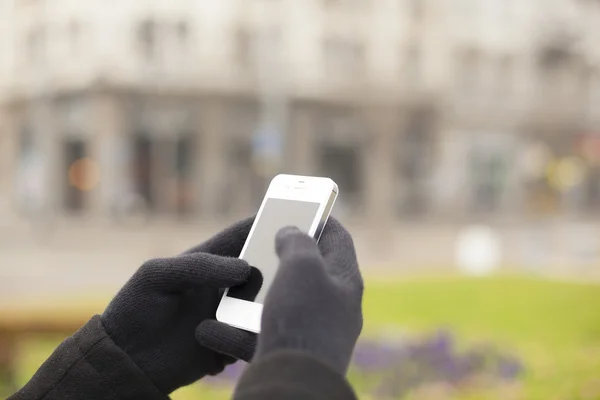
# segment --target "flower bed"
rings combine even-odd
[[[444,388],[448,391],[456,391],[467,390],[479,385],[500,385],[518,380],[524,370],[522,362],[513,355],[500,349],[495,345],[486,343],[460,348],[456,345],[456,341],[451,331],[441,330],[428,335],[406,338],[399,340],[385,340],[363,339],[357,344],[351,366],[350,377],[364,393],[369,393],[378,398],[402,398],[411,392],[431,387]],[[219,376],[209,378],[205,383],[217,385],[233,385],[245,367],[245,363],[237,363],[230,366]]]

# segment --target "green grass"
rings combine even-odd
[[[399,282],[372,282],[367,288],[365,299],[366,335],[372,334],[391,326],[400,326],[413,331],[428,331],[441,327],[449,328],[465,341],[492,341],[515,351],[524,360],[528,372],[525,377],[523,387],[518,390],[518,398],[529,399],[600,399],[600,286],[520,278],[498,277],[491,279],[457,279],[453,278],[418,280]],[[485,392],[472,395],[469,399],[498,399],[497,393]]]
[[[462,393],[453,398],[464,400],[522,399],[600,400],[600,286],[508,277],[496,277],[483,279],[449,278],[394,281],[371,281],[367,283],[364,304],[365,325],[364,336],[371,336],[398,330],[416,332],[427,332],[442,327],[451,329],[465,343],[476,341],[492,341],[518,354],[524,361],[527,371],[522,383],[513,387],[488,387],[478,392]],[[56,342],[34,341],[26,342],[20,377],[21,382],[26,381],[45,357],[51,352]],[[216,390],[196,385],[173,394],[173,400],[210,399],[228,399],[229,389]]]
[[[453,328],[456,332],[469,336],[492,336],[496,338],[517,341],[533,341],[555,346],[564,346],[600,343],[600,286],[518,278],[502,277],[491,279],[446,278],[397,282],[374,282],[367,286],[364,305],[367,329],[378,329],[392,323],[407,325],[413,328],[430,328],[441,325]]]

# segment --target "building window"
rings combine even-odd
[[[401,80],[407,84],[407,86],[418,86],[422,80],[422,56],[420,48],[417,44],[411,44],[403,52],[403,58],[401,72]]]
[[[318,156],[321,173],[332,178],[338,185],[344,195],[343,206],[350,210],[355,210],[360,207],[362,191],[362,182],[361,178],[363,170],[360,147],[350,143],[344,144],[332,142],[325,142],[318,145]]]
[[[242,28],[237,30],[235,37],[235,62],[240,70],[246,71],[255,69],[256,65],[256,60],[257,44],[256,35],[253,35],[247,28]]]
[[[225,122],[227,135],[231,135],[232,137],[251,138],[256,132],[259,126],[260,116],[260,105],[254,102],[250,102],[246,103],[242,103],[233,105],[229,115]]]
[[[181,43],[186,43],[188,40],[190,32],[189,26],[187,22],[185,21],[179,21],[176,25],[176,30],[178,38]]]
[[[505,174],[505,166],[501,157],[497,154],[486,155],[475,151],[471,154],[469,168],[471,178],[472,202],[472,211],[486,213],[496,212],[500,208],[501,202],[503,177]]]
[[[580,84],[577,80],[579,79],[578,72],[574,69],[572,64],[564,63],[566,64],[552,65],[548,66],[544,65],[540,67],[539,78],[539,91],[538,96],[542,99],[541,105],[555,112],[561,113],[566,116],[577,109],[579,104],[577,99],[581,99],[579,90]]]
[[[396,162],[399,180],[398,207],[400,215],[407,216],[418,216],[427,212],[429,204],[427,185],[432,167],[434,139],[432,127],[432,115],[428,112],[420,111],[414,113],[406,129],[400,133],[396,153]]]
[[[253,136],[257,131],[260,116],[258,104],[251,102],[241,102],[232,105],[228,110],[224,123],[223,131],[229,144],[226,150],[226,162],[229,179],[223,182],[218,190],[219,204],[219,211],[224,214],[237,213],[247,213],[257,209],[253,206],[258,207],[264,195],[265,180],[259,169],[255,155],[255,149],[253,141]],[[237,192],[237,196],[231,196],[232,192]]]
[[[594,84],[594,69],[586,66],[582,68],[579,75],[579,79],[578,96],[581,100],[583,105],[583,109],[587,112],[589,108],[592,98],[592,92]]]
[[[591,167],[587,173],[587,179],[583,182],[584,198],[584,210],[596,214],[600,214],[600,167]]]
[[[334,77],[341,74],[346,77],[350,76],[355,77],[364,73],[365,65],[365,50],[364,45],[355,41],[337,38],[331,38],[324,41],[323,47],[326,70],[328,75]]]
[[[492,213],[502,211],[504,199],[508,189],[507,185],[509,176],[511,172],[511,163],[514,158],[515,150],[509,135],[505,134],[481,134],[476,137],[469,150],[466,166],[470,189],[470,210],[479,213]]]
[[[79,52],[80,47],[81,35],[81,28],[80,24],[76,21],[71,21],[68,28],[69,32],[69,36],[70,42],[71,53],[75,54]]]
[[[408,10],[407,14],[412,21],[417,22],[421,21],[424,17],[426,4],[425,3],[426,0],[401,0],[404,1]]]
[[[35,135],[30,129],[25,128],[20,132],[19,139],[19,148],[18,165],[16,185],[19,206],[24,213],[29,214],[34,213],[39,210],[43,206],[44,184],[44,162],[43,155],[36,144]]]
[[[25,158],[29,157],[34,152],[35,148],[35,142],[33,133],[28,129],[24,129],[19,136],[19,144],[20,154]]]
[[[463,95],[467,97],[471,97],[477,94],[480,88],[481,81],[482,65],[481,55],[475,50],[468,50],[460,52],[457,67],[457,88],[459,95]]]
[[[176,149],[176,163],[175,174],[176,178],[174,194],[174,204],[177,214],[182,215],[187,215],[194,212],[196,201],[194,181],[194,163],[195,157],[194,136],[190,132],[189,134],[184,134],[177,138],[175,143]]]
[[[135,194],[139,196],[143,202],[143,207],[150,210],[154,208],[155,204],[155,198],[153,188],[152,176],[154,167],[153,158],[152,143],[148,136],[147,132],[140,131],[133,137],[133,178]]]
[[[587,91],[586,98],[588,102],[587,110],[590,115],[596,117],[596,115],[593,115],[598,113],[600,109],[600,69],[593,69],[590,71],[589,84]]]
[[[63,146],[65,171],[64,176],[66,180],[64,195],[64,207],[67,212],[79,212],[83,211],[85,204],[85,193],[89,188],[90,171],[89,166],[90,160],[85,158],[86,154],[86,145],[84,140],[66,140]]]
[[[363,195],[363,175],[364,167],[363,162],[362,139],[365,135],[366,127],[364,127],[359,119],[355,117],[352,111],[343,110],[341,111],[332,111],[327,115],[323,115],[317,122],[317,135],[319,139],[315,144],[316,157],[319,173],[332,178],[339,186],[344,198],[338,205],[350,212],[358,211],[362,205]]]
[[[219,194],[218,211],[221,215],[225,215],[237,212],[245,212],[250,208],[254,198],[252,186],[257,180],[253,166],[252,147],[248,139],[237,138],[233,140],[230,140],[226,150],[227,167],[230,172],[231,179],[223,183],[223,187],[219,187]],[[235,196],[230,196],[234,191],[239,194]]]
[[[150,19],[141,22],[138,28],[138,34],[137,38],[140,51],[145,60],[151,60],[155,58],[156,54],[157,41],[158,37],[157,32],[157,25],[155,21]]]
[[[269,183],[270,177],[267,178],[259,166],[261,160],[257,159],[254,147],[251,138],[237,137],[230,140],[230,144],[227,149],[227,165],[230,172],[231,179],[227,180],[220,189],[220,211],[224,214],[240,212],[243,213],[251,212],[259,207]],[[230,195],[234,192],[238,193],[235,197]]]
[[[497,92],[500,99],[500,101],[504,101],[509,100],[514,90],[515,86],[515,61],[513,57],[509,56],[504,56],[499,60],[498,67],[498,75],[496,81],[498,88]]]
[[[190,43],[191,35],[191,31],[188,22],[184,20],[177,21],[179,22],[174,22],[171,26],[170,36],[163,44],[165,51],[169,51],[165,60],[172,69],[172,71],[175,75],[179,75],[179,72],[186,69],[185,65],[188,60],[188,55],[191,49]]]
[[[45,32],[44,28],[38,27],[33,29],[28,33],[27,38],[27,44],[28,60],[33,63],[38,63],[43,61],[45,54]]]

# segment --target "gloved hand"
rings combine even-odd
[[[221,372],[227,364],[232,363],[235,359],[202,346],[195,339],[194,332],[202,321],[215,318],[216,310],[225,288],[245,283],[251,275],[252,269],[246,262],[238,258],[253,222],[252,218],[231,226],[199,246],[176,257],[150,260],[139,269],[114,298],[101,316],[102,323],[108,335],[145,373],[163,393],[168,394],[180,387],[191,383],[206,375],[212,375]],[[248,347],[253,351],[254,342],[246,343],[247,337],[242,331],[229,329],[222,331],[217,329],[214,334],[219,335],[224,342],[235,343],[240,348]],[[254,293],[247,293],[248,299],[253,300],[260,286],[250,288]]]
[[[362,306],[363,284],[351,235],[337,220],[330,217],[318,244],[312,238],[295,228],[284,228],[276,235],[275,246],[280,259],[279,269],[266,297],[262,316],[261,331],[253,361],[257,361],[278,350],[297,350],[305,352],[329,365],[344,376],[347,371],[354,347],[362,329]],[[197,332],[198,340],[207,347],[237,356],[252,349],[248,345],[243,348],[219,337],[215,332],[231,332],[223,337],[228,337],[235,332],[239,335],[245,335],[245,339],[238,339],[236,343],[252,343],[256,335],[233,328],[216,321],[207,320],[202,322]],[[251,354],[245,353],[243,359],[250,360]]]

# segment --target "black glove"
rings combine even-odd
[[[265,300],[262,317],[261,331],[253,361],[257,361],[271,353],[280,350],[297,350],[305,352],[326,363],[344,376],[347,371],[354,347],[362,328],[362,306],[363,284],[351,235],[337,220],[330,218],[320,239],[318,246],[312,238],[295,228],[284,228],[277,234],[275,246],[280,259],[280,267]],[[202,323],[197,332],[197,339],[207,347],[238,357],[242,354],[247,361],[251,358],[249,345],[256,335],[233,328],[219,322],[207,320]],[[234,343],[218,336],[217,332],[231,332],[223,337],[229,337],[236,332],[239,337]],[[247,344],[242,350],[238,344],[243,342]]]
[[[151,260],[145,263],[133,276],[111,302],[101,317],[103,326],[116,345],[125,351],[163,393],[168,394],[180,387],[191,383],[206,375],[221,373],[225,366],[236,360],[200,345],[196,340],[194,334],[197,327],[204,320],[213,319],[224,289],[246,282],[252,273],[251,267],[238,257],[252,225],[253,219],[247,219],[225,230],[201,245],[177,257]],[[240,331],[228,329],[223,331],[217,330],[214,334],[219,335],[223,341],[234,343],[244,349],[246,335],[240,335]],[[260,288],[252,287],[253,292],[247,295],[251,301]],[[252,352],[254,341],[247,344]]]

